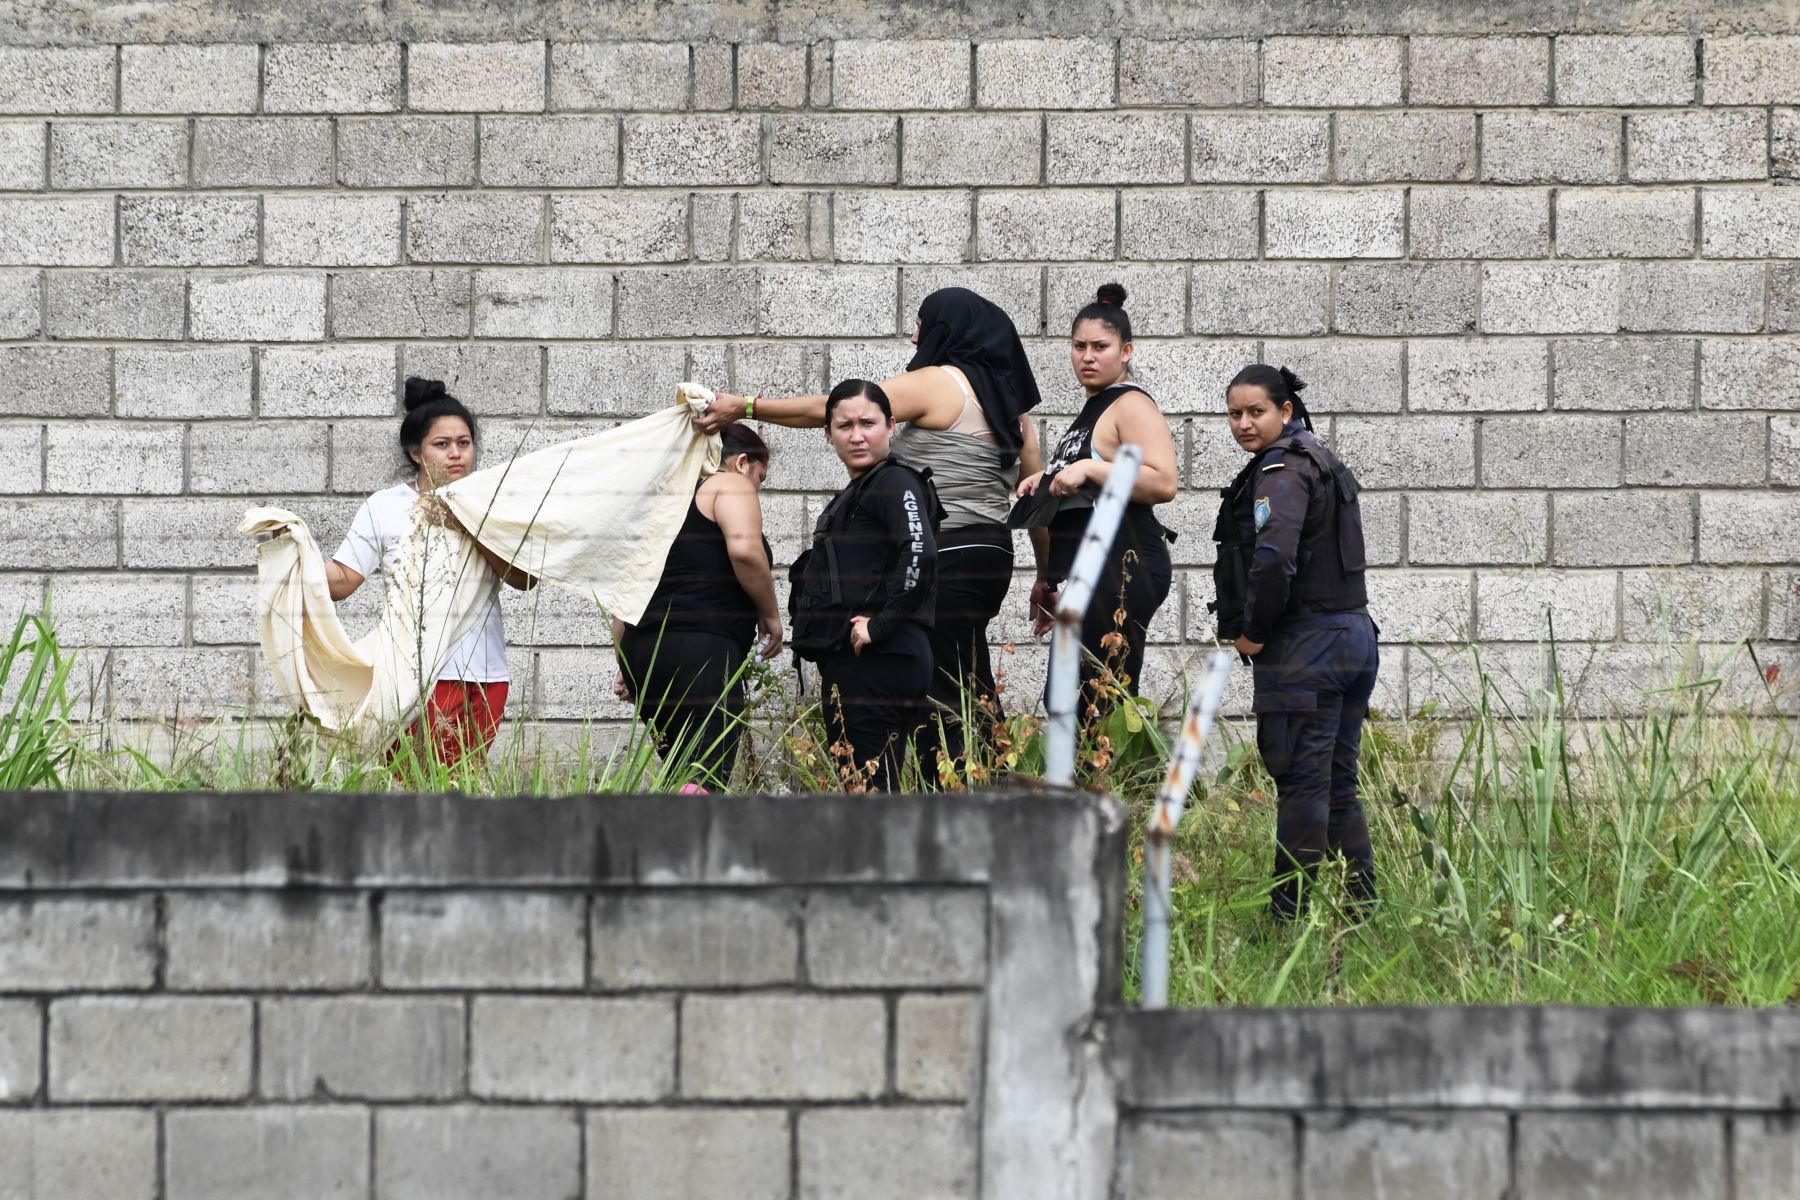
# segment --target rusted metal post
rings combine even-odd
[[[1232,654],[1222,649],[1212,655],[1206,674],[1191,694],[1177,743],[1159,793],[1146,836],[1145,917],[1142,966],[1142,1008],[1159,1008],[1168,1004],[1169,950],[1172,901],[1172,869],[1173,843],[1200,760],[1204,744],[1214,724],[1232,664]]]
[[[1094,505],[1083,539],[1057,602],[1047,686],[1046,777],[1051,784],[1071,785],[1074,775],[1081,653],[1081,626],[1144,459],[1139,445],[1127,444],[1119,448],[1108,479]]]

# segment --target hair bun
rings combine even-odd
[[[447,394],[446,384],[440,380],[431,380],[418,377],[408,377],[405,381],[404,409],[411,412],[423,405],[444,398]]]
[[[1125,304],[1127,297],[1126,288],[1115,282],[1102,284],[1097,290],[1096,297],[1096,304],[1121,307]]]
[[[1282,366],[1278,371],[1289,392],[1296,395],[1307,387],[1306,382],[1298,377],[1288,367]]]

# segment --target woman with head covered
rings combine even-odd
[[[933,664],[929,693],[944,724],[943,752],[951,761],[963,755],[966,740],[959,718],[967,697],[992,715],[976,714],[977,734],[1001,713],[989,650],[988,626],[1002,605],[1012,577],[1014,545],[1006,523],[1014,487],[1041,467],[1036,431],[1028,415],[1039,402],[1038,388],[1014,323],[996,304],[967,289],[953,286],[930,293],[922,302],[913,339],[917,349],[904,373],[880,382],[899,428],[892,450],[911,465],[927,470],[945,514],[936,536],[941,563],[930,647]],[[700,424],[709,431],[746,417],[794,427],[825,426],[827,396],[773,397],[720,393]],[[920,748],[927,772],[934,773],[933,724]]]

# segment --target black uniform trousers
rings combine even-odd
[[[933,670],[926,630],[911,622],[900,622],[885,643],[869,645],[858,655],[846,650],[817,662],[827,731],[833,743],[848,743],[855,768],[871,791],[897,791],[907,751],[929,714],[927,692]],[[828,752],[834,766],[847,765]],[[872,775],[867,773],[870,762],[876,763]]]
[[[1377,628],[1365,611],[1293,618],[1283,623],[1252,662],[1258,748],[1277,790],[1277,844],[1271,904],[1277,918],[1293,918],[1304,906],[1303,882],[1312,878],[1328,853],[1341,853],[1348,863],[1352,899],[1371,902],[1375,895],[1375,864],[1365,814],[1356,790],[1361,736],[1379,666]]]
[[[720,788],[727,786],[741,739],[744,692],[739,670],[749,651],[737,640],[710,632],[629,626],[619,648],[640,711],[656,739],[659,752],[683,754],[704,772],[708,786]]]
[[[1130,694],[1139,693],[1149,625],[1172,588],[1172,562],[1163,528],[1146,508],[1133,507],[1128,509],[1084,617],[1081,638],[1084,651],[1080,675],[1084,694],[1099,672],[1094,660],[1113,665],[1115,672],[1128,676]],[[1110,649],[1105,639],[1115,631],[1125,637],[1122,651]],[[1117,618],[1121,607],[1126,615],[1123,624]]]
[[[928,632],[933,669],[928,695],[936,706],[918,743],[919,758],[928,776],[935,772],[938,749],[952,761],[963,756],[969,736],[961,724],[965,701],[975,724],[974,737],[982,741],[1001,713],[989,646],[989,624],[1002,607],[1012,579],[1014,558],[1011,533],[1004,525],[992,524],[947,529],[939,531],[934,627]],[[992,712],[983,712],[985,700]],[[941,721],[943,737],[937,735]]]

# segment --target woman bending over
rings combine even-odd
[[[739,747],[745,698],[740,671],[758,633],[765,639],[760,658],[772,659],[782,648],[783,632],[772,577],[770,548],[764,536],[759,492],[769,469],[769,449],[753,431],[734,426],[724,430],[722,467],[698,486],[651,600],[635,626],[614,621],[615,649],[620,670],[617,690],[622,699],[635,699],[663,754],[686,753],[710,787],[726,786]]]

